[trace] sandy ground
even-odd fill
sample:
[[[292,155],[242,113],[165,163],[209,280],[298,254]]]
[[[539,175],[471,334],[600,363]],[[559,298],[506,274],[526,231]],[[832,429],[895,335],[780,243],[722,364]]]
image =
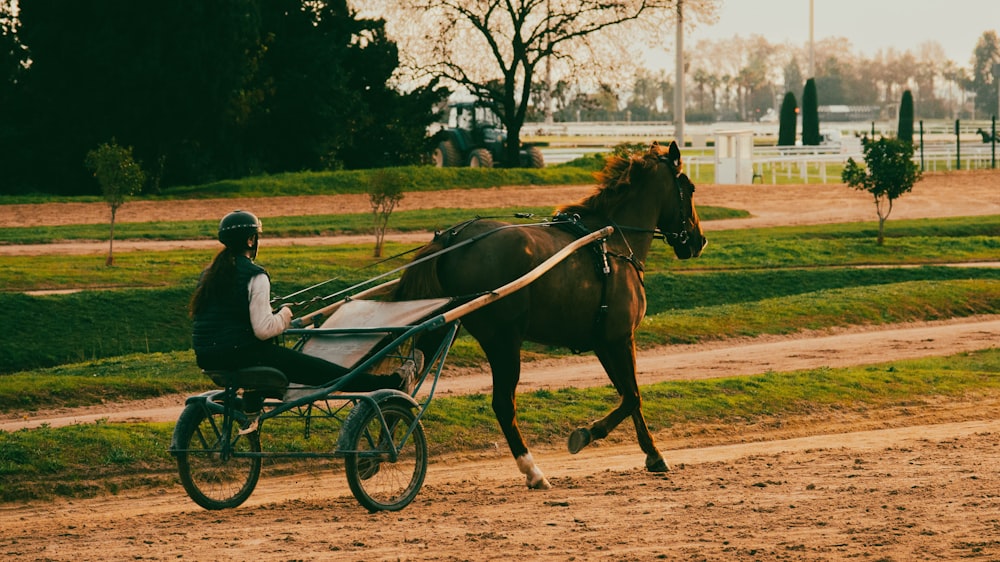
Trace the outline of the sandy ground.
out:
[[[973,399],[876,413],[846,411],[827,418],[777,418],[740,426],[682,426],[656,429],[658,442],[673,470],[659,476],[642,471],[643,457],[626,422],[615,432],[616,443],[599,443],[572,457],[563,450],[534,449],[534,455],[554,486],[550,491],[527,491],[504,444],[456,457],[432,459],[426,482],[415,502],[399,513],[368,514],[351,497],[342,473],[317,469],[292,477],[264,477],[248,503],[235,510],[208,513],[194,505],[178,486],[101,498],[0,506],[0,558],[13,560],[230,559],[287,560],[818,560],[997,560],[1000,552],[1000,403]],[[1000,343],[1000,316],[664,348],[639,355],[640,383],[866,363],[992,347]],[[874,207],[867,195],[841,186],[700,186],[697,203],[748,209],[755,218],[705,223],[706,230],[769,225],[874,220]],[[949,175],[930,174],[898,202],[891,219],[1000,214],[1000,173],[966,172]],[[521,389],[606,384],[593,357],[527,364]],[[45,418],[8,412],[2,424],[86,422],[96,418],[172,419],[178,404],[166,402],[49,413]],[[199,205],[159,203],[147,213],[171,207],[171,220],[214,217],[241,205],[266,217],[302,213],[302,202],[261,200],[237,204],[230,200],[202,212]],[[502,204],[552,205],[577,198],[586,187],[484,190]],[[0,227],[60,215],[60,208],[0,208]],[[445,393],[482,392],[489,387],[485,373],[467,373],[443,379]],[[336,198],[331,202],[310,199],[310,213],[344,212],[348,203]],[[429,204],[422,195],[411,194],[401,208],[454,205],[452,200]],[[132,219],[143,220],[136,202]]]

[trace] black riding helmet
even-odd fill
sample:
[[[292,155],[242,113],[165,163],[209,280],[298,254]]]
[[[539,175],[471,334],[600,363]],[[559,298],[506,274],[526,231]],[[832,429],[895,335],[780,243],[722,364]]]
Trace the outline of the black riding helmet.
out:
[[[251,236],[255,236],[262,232],[262,225],[259,219],[252,213],[240,210],[236,210],[227,214],[219,223],[218,238],[228,249],[240,251],[247,249],[246,242]],[[256,239],[253,248],[256,256]]]

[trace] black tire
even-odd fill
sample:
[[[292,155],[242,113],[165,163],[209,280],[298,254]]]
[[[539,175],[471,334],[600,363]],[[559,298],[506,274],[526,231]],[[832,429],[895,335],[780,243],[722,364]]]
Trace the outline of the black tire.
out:
[[[377,410],[371,407],[349,428],[351,452],[345,455],[345,466],[347,479],[352,492],[361,505],[372,512],[401,510],[413,500],[419,491],[426,475],[427,463],[427,446],[422,425],[416,419],[411,407],[399,403],[387,402],[380,407],[390,432],[385,435]],[[413,431],[400,451],[396,462],[390,462],[387,456],[380,458],[364,454],[379,450],[380,445],[385,446],[390,438],[397,447],[412,425]]]
[[[484,148],[480,148],[472,151],[469,161],[469,167],[476,168],[478,167],[483,168],[493,168],[493,157],[489,150]]]
[[[461,159],[459,151],[455,145],[451,140],[442,140],[434,150],[432,154],[433,163],[437,167],[455,167],[461,165],[460,159]]]
[[[250,452],[260,453],[259,432],[239,436],[240,426],[233,420],[227,433],[224,429],[224,414],[207,412],[203,405],[195,403],[188,406],[182,413],[175,431],[174,444],[180,479],[184,488],[193,501],[205,509],[214,510],[238,507],[252,494],[260,476],[261,460],[260,456],[248,457],[240,455]],[[229,454],[223,456],[223,445],[229,441]]]
[[[526,150],[523,156],[524,162],[522,163],[524,167],[541,169],[545,167],[543,154],[539,148],[534,146],[530,146]]]

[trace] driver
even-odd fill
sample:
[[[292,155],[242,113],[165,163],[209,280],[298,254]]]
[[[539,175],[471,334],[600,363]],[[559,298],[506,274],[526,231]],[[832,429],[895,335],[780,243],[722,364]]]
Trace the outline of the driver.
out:
[[[270,280],[266,270],[255,263],[260,241],[261,223],[255,215],[239,209],[226,215],[219,224],[218,239],[225,246],[202,273],[190,303],[190,310],[193,320],[193,345],[198,366],[205,370],[233,370],[253,366],[267,366],[280,370],[290,382],[314,386],[324,385],[345,375],[350,369],[275,343],[271,340],[289,328],[293,313],[287,305],[273,313],[270,306]],[[397,388],[412,395],[416,374],[421,366],[407,360],[395,373],[380,376],[364,373],[356,374],[343,390],[354,392],[365,392],[385,388]],[[246,404],[246,411],[259,411],[260,404]]]

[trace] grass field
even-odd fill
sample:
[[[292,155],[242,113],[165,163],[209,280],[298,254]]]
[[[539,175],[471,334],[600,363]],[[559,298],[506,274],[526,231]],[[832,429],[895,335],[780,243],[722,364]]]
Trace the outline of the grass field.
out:
[[[853,301],[872,301],[864,323],[885,322],[877,309],[896,310],[893,285],[922,282],[931,286],[901,285],[935,301],[920,314],[888,314],[899,322],[996,311],[995,285],[1000,269],[974,267],[974,262],[995,259],[1000,247],[1000,234],[994,217],[898,221],[885,245],[875,245],[872,226],[866,223],[808,227],[753,229],[714,232],[712,251],[695,261],[674,260],[667,246],[655,244],[646,265],[650,317],[683,309],[741,305],[767,299],[800,299],[792,310],[803,318],[811,317],[810,307],[833,301],[823,291],[844,290],[845,308],[858,310]],[[33,319],[0,341],[0,372],[10,372],[133,353],[187,350],[190,326],[186,306],[198,274],[212,256],[210,252],[185,250],[156,252],[131,252],[119,254],[115,268],[108,268],[92,256],[0,256],[0,282],[9,290],[0,294],[0,306],[21,318]],[[410,255],[379,263],[371,257],[370,246],[268,247],[258,260],[271,271],[275,293],[281,295],[333,278],[320,292],[295,297],[297,301],[326,295],[405,264]],[[453,359],[462,363],[482,360],[476,351],[460,344]],[[756,329],[757,333],[778,333],[803,328],[786,318],[780,326]],[[71,294],[32,296],[19,291],[43,290],[88,289]],[[663,328],[666,335],[640,334],[649,343],[667,341],[675,327]],[[391,244],[386,247],[386,255],[400,254],[416,247]],[[681,332],[708,339],[712,334],[696,326]],[[851,316],[832,308],[828,322]],[[937,264],[961,263],[968,267],[933,267]],[[792,307],[792,302],[776,301],[773,307]],[[712,313],[724,318],[729,313],[722,308]],[[717,338],[733,333],[722,329]]]

